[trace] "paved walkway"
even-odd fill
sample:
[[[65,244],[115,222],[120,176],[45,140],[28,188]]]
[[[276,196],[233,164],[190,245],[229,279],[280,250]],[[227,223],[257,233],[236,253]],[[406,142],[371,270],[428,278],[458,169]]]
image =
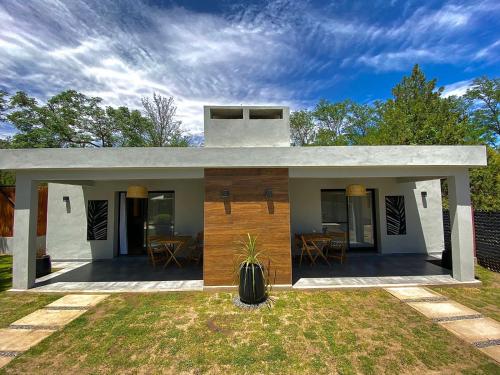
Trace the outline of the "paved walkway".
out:
[[[32,313],[12,323],[8,328],[0,329],[0,368],[4,366],[8,363],[16,356],[22,353],[37,344],[57,330],[63,327],[92,307],[96,305],[107,297],[107,295],[74,295],[67,295]]]
[[[393,276],[371,277],[331,277],[309,278],[301,278],[293,285],[293,289],[338,289],[361,288],[399,287],[422,286],[453,285],[480,285],[479,281],[466,282],[464,283],[452,278],[450,275],[427,275],[425,276]]]
[[[400,300],[406,303],[419,312],[432,320],[463,340],[473,345],[481,351],[495,360],[500,363],[500,323],[495,320],[483,316],[478,312],[445,297],[431,290],[421,287],[402,287],[400,288],[386,288],[387,291]]]

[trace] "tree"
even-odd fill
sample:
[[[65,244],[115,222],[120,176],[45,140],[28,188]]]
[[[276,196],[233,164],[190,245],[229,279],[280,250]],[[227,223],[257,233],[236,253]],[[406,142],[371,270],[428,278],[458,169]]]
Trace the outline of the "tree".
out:
[[[182,132],[180,128],[181,122],[175,119],[177,107],[175,106],[174,97],[165,97],[155,93],[154,92],[152,98],[143,97],[142,102],[146,116],[150,120],[150,125],[147,130],[148,145],[156,147],[175,146],[187,146],[187,140],[182,136]]]
[[[357,145],[369,144],[371,143],[370,139],[374,129],[377,127],[379,119],[377,109],[380,103],[376,102],[375,105],[351,103],[348,119],[348,123],[345,131],[348,144]]]
[[[118,108],[108,107],[106,109],[106,115],[110,123],[112,128],[119,129],[119,135],[115,139],[114,146],[121,147],[144,147],[148,146],[145,135],[150,126],[150,122],[137,110],[131,110],[128,108],[123,106]]]
[[[296,146],[302,146],[309,145],[315,142],[316,134],[316,126],[314,122],[314,117],[310,110],[300,110],[291,113],[290,118],[290,124],[291,136],[292,144]]]
[[[12,147],[19,148],[49,147],[53,148],[66,147],[85,147],[146,146],[150,145],[146,136],[151,128],[150,122],[137,110],[130,111],[127,107],[120,107],[116,109],[112,107],[102,108],[102,98],[96,97],[90,97],[73,90],[66,90],[52,97],[43,105],[23,92],[18,92],[11,98],[10,102],[12,109],[7,118],[18,130],[12,141]]]
[[[6,91],[0,90],[0,121],[5,121],[6,119],[6,114],[9,106],[8,105],[8,101],[7,96],[8,98],[8,94]]]
[[[480,132],[474,127],[474,123],[469,120],[467,104],[461,98],[453,97],[446,98],[442,97],[443,87],[436,88],[436,79],[427,80],[424,74],[416,64],[410,76],[404,77],[401,82],[393,88],[393,97],[381,105],[379,109],[380,121],[375,136],[375,142],[379,144],[409,145],[414,144],[453,144],[476,143],[480,141]]]
[[[318,126],[317,136],[315,143],[318,145],[345,145],[349,143],[345,135],[345,131],[348,124],[350,107],[351,107],[352,103],[349,99],[341,102],[332,103],[322,98],[314,109],[313,115],[317,122]]]
[[[500,136],[500,79],[498,78],[490,79],[484,76],[474,80],[472,86],[466,91],[465,98],[470,101],[473,108],[473,120],[479,125],[483,127],[485,132],[489,133],[489,142],[496,145]]]
[[[487,166],[482,168],[475,168],[470,170],[470,181],[472,205],[476,210],[487,211],[500,211],[500,152],[488,146],[487,153]]]

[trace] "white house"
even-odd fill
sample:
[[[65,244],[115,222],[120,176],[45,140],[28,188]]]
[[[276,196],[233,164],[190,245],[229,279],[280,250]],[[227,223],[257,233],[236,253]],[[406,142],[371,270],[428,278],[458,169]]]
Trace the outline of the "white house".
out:
[[[49,183],[46,247],[53,260],[92,260],[117,259],[146,254],[149,236],[197,236],[203,245],[203,280],[205,287],[230,285],[234,271],[234,253],[239,239],[249,233],[257,236],[259,245],[270,258],[276,284],[292,286],[297,266],[293,256],[301,252],[301,237],[294,234],[341,232],[347,237],[347,261],[341,265],[333,259],[330,277],[335,277],[337,271],[356,263],[361,268],[373,258],[357,255],[370,254],[381,259],[390,254],[418,254],[422,257],[401,258],[416,262],[429,254],[440,253],[444,249],[440,179],[448,180],[451,220],[453,266],[452,275],[455,281],[474,281],[473,234],[470,205],[468,168],[486,165],[486,151],[484,146],[378,146],[290,147],[289,109],[285,107],[233,107],[205,106],[205,146],[197,148],[89,148],[0,150],[0,169],[16,171],[16,199],[13,250],[14,258],[13,285],[17,290],[34,287],[35,273],[37,184],[44,182]],[[135,189],[146,195],[144,199],[130,199],[130,191]],[[307,265],[309,274],[316,268]],[[392,274],[399,275],[396,266]]]

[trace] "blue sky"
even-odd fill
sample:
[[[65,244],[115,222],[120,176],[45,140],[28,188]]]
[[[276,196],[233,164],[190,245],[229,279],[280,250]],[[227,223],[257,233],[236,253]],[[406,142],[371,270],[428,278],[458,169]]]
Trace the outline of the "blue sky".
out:
[[[202,105],[207,104],[287,104],[294,109],[312,107],[321,97],[334,101],[349,98],[361,102],[388,98],[391,88],[419,62],[429,78],[438,78],[438,83],[446,87],[447,94],[462,94],[475,76],[498,76],[500,63],[500,1],[481,1],[265,1],[249,2],[223,1],[57,1],[0,0],[0,88],[12,93],[23,89],[41,100],[69,88],[103,98],[106,104],[140,108],[140,98],[155,92],[176,97],[179,117],[186,131],[194,134],[202,132]],[[0,123],[0,137],[12,133],[8,125]]]

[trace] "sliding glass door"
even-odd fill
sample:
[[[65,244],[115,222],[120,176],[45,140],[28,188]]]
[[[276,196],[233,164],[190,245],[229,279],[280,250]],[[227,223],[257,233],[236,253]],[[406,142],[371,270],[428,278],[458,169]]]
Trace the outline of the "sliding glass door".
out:
[[[152,236],[170,236],[175,234],[174,219],[174,192],[170,191],[163,192],[148,192],[148,199],[134,199],[126,198],[126,192],[120,192],[119,219],[119,255],[146,255],[146,249],[147,239]]]
[[[373,191],[367,191],[367,195],[360,197],[347,197],[348,205],[349,233],[349,242],[350,248],[375,248],[374,233],[373,195]]]
[[[374,190],[369,189],[366,196],[358,197],[347,197],[343,189],[326,189],[321,191],[322,226],[324,231],[330,232],[348,232],[349,248],[354,249],[362,249],[373,250],[376,248],[375,233]]]
[[[148,236],[170,236],[174,235],[174,192],[150,192],[148,196],[147,233]]]

